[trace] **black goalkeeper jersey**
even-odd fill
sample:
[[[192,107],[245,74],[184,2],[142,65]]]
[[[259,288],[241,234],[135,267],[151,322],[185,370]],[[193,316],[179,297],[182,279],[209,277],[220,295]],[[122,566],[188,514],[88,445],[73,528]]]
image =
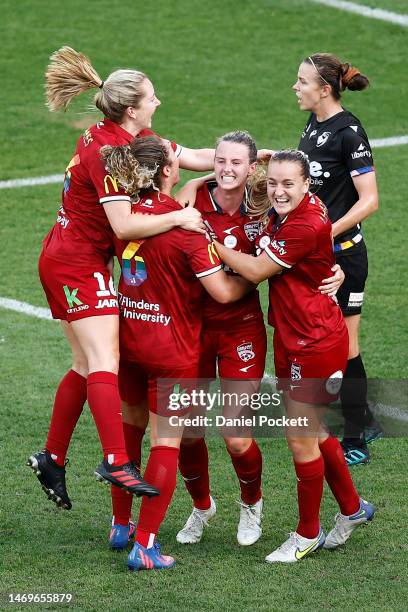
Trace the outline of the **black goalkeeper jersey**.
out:
[[[310,190],[322,200],[328,208],[330,218],[333,223],[346,214],[358,199],[358,193],[354,186],[352,177],[374,171],[372,152],[366,133],[358,119],[346,109],[325,121],[318,122],[315,114],[311,114],[301,137],[298,148],[309,156],[311,179]],[[360,229],[359,225],[335,238],[335,242],[340,242],[355,235]]]

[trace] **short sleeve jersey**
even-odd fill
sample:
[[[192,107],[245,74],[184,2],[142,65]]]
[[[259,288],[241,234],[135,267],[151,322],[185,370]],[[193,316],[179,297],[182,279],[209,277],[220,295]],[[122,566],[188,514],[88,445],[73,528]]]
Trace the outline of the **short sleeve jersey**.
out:
[[[246,214],[245,202],[243,202],[238,210],[232,215],[226,214],[216,202],[213,192],[217,185],[215,181],[209,181],[198,190],[195,206],[201,213],[211,239],[215,239],[228,247],[244,253],[255,255],[257,237],[261,231],[262,225],[257,219]],[[217,330],[234,329],[249,321],[264,320],[260,304],[258,290],[253,290],[238,301],[228,304],[220,304],[206,293],[204,305],[204,328],[210,330]],[[234,275],[234,271],[225,266],[225,273]]]
[[[222,267],[214,246],[204,235],[186,231],[177,228],[143,241],[122,242],[116,240],[116,252],[121,264],[122,272],[119,287],[119,302],[121,311],[120,332],[121,356],[130,361],[136,361],[145,365],[182,369],[197,364],[199,356],[199,339],[201,331],[204,291],[199,279],[219,271]],[[132,206],[132,212],[160,214],[179,209],[179,204],[167,195],[154,193]]]
[[[309,156],[311,179],[311,191],[319,197],[328,208],[330,219],[333,223],[346,214],[357,201],[359,196],[351,178],[375,171],[371,148],[366,133],[358,119],[348,111],[344,110],[325,121],[318,123],[315,113],[311,115],[300,139],[299,149]],[[336,242],[340,242],[356,234],[361,227],[356,226],[340,236],[336,236]]]
[[[334,259],[331,234],[331,226],[326,207],[315,195],[307,194],[298,207],[281,220],[273,215],[265,232],[257,241],[258,245],[272,260],[283,268],[282,272],[269,279],[269,323],[278,330],[287,351],[299,352],[310,350],[343,327],[343,318],[340,309],[331,297],[321,294],[318,288],[321,284],[322,279],[332,275],[331,268],[334,264]]]
[[[104,204],[117,201],[130,201],[130,197],[113,177],[109,175],[100,156],[100,148],[105,145],[115,146],[128,144],[133,140],[133,136],[116,123],[106,118],[85,131],[78,141],[75,153],[66,169],[62,194],[62,203],[59,210],[56,223],[44,240],[44,248],[46,256],[77,266],[104,265],[113,252],[113,233],[103,207]],[[155,135],[151,130],[143,130],[138,136]],[[173,149],[178,147],[172,142]]]

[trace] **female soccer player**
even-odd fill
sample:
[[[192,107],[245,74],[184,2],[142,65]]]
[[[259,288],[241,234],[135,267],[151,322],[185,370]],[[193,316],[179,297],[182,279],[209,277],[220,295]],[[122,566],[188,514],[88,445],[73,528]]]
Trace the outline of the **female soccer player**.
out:
[[[332,247],[331,224],[325,207],[317,197],[309,193],[310,177],[307,157],[299,151],[287,150],[274,153],[269,163],[267,177],[267,198],[264,210],[274,206],[267,233],[258,241],[264,252],[256,258],[231,250],[216,242],[221,259],[245,278],[256,284],[269,277],[269,322],[275,328],[274,339],[275,371],[284,394],[287,416],[296,420],[287,429],[287,440],[293,456],[298,485],[299,522],[295,531],[283,545],[266,557],[266,562],[296,562],[322,547],[333,549],[345,542],[357,526],[372,519],[374,515],[374,507],[360,498],[355,489],[338,440],[328,435],[321,425],[323,407],[336,398],[346,366],[348,350],[348,333],[340,309],[328,295],[322,295],[318,290],[320,279],[332,266],[334,259]],[[334,527],[326,538],[319,521],[319,512],[325,477],[340,507]]]
[[[293,88],[297,96],[300,109],[312,113],[301,136],[299,149],[308,155],[311,169],[311,189],[327,206],[333,229],[335,258],[345,272],[345,281],[336,296],[345,318],[350,342],[348,360],[341,395],[345,429],[342,445],[349,465],[369,462],[369,456],[364,431],[366,426],[370,431],[369,442],[381,435],[381,430],[368,409],[367,400],[367,377],[360,353],[358,332],[364,295],[364,289],[368,271],[367,253],[361,229],[361,222],[378,209],[378,200],[376,181],[371,149],[366,133],[359,120],[341,106],[341,92],[347,89],[354,91],[365,89],[369,83],[368,79],[356,68],[347,63],[343,63],[333,54],[319,53],[306,58],[300,65],[297,80]]]
[[[119,300],[121,307],[120,339],[121,355],[120,375],[122,397],[126,404],[124,414],[125,421],[132,422],[131,405],[136,412],[148,402],[151,432],[151,448],[145,474],[146,479],[161,491],[153,503],[142,502],[136,533],[135,544],[128,558],[128,567],[133,570],[170,568],[174,563],[174,558],[162,555],[155,538],[170,503],[175,486],[180,442],[184,426],[182,416],[189,412],[191,407],[184,404],[173,405],[171,398],[191,389],[197,377],[200,352],[200,340],[204,287],[213,298],[223,303],[239,299],[253,288],[245,279],[225,275],[212,243],[198,233],[173,230],[144,241],[123,242],[115,247],[123,269],[119,285]],[[134,140],[129,147],[105,147],[102,154],[111,175],[134,196],[141,195],[133,210],[156,215],[179,209],[179,204],[170,197],[172,187],[179,181],[178,160],[172,148],[156,137],[147,137]]]
[[[215,379],[217,364],[221,383],[221,389],[225,397],[250,396],[257,392],[264,372],[267,340],[258,292],[255,288],[239,301],[232,304],[221,304],[208,295],[204,302],[203,325],[199,371],[199,379]],[[214,164],[215,181],[206,182],[198,191],[195,206],[200,211],[211,238],[221,241],[230,248],[255,255],[255,241],[262,228],[260,221],[248,215],[246,208],[248,194],[247,181],[256,169],[257,151],[255,140],[245,131],[236,131],[224,135],[217,141]],[[262,500],[261,482],[262,468],[262,455],[249,429],[243,432],[231,427],[224,432],[225,444],[238,478],[241,492],[240,511],[237,539],[241,545],[251,545],[261,537]],[[204,437],[198,437],[195,431],[191,432],[196,436],[189,439],[186,431],[180,448],[179,467],[194,504],[193,510],[185,525],[176,536],[179,543],[198,543],[201,539],[204,527],[216,512],[216,505],[210,493],[207,446]],[[224,414],[228,417],[238,417],[244,410],[241,405],[224,406]]]
[[[116,70],[103,82],[86,56],[68,47],[64,47],[52,55],[46,74],[47,103],[52,112],[67,107],[73,97],[89,89],[96,88],[95,105],[104,115],[103,120],[86,130],[79,140],[75,153],[66,170],[62,200],[56,223],[44,241],[39,264],[40,277],[54,318],[61,319],[63,330],[72,351],[73,366],[61,382],[57,391],[45,450],[34,454],[28,460],[48,496],[62,508],[72,508],[65,484],[65,456],[72,433],[87,399],[97,427],[105,458],[96,471],[97,477],[137,494],[158,494],[141,480],[139,474],[129,463],[123,434],[117,376],[119,355],[118,342],[118,306],[109,264],[113,251],[113,235],[126,239],[150,236],[176,227],[204,231],[198,211],[175,209],[161,216],[131,215],[130,197],[108,173],[100,157],[100,146],[128,144],[134,137],[153,133],[150,129],[153,115],[160,103],[155,94],[153,84],[144,73],[134,70]],[[213,167],[213,149],[190,150],[173,144],[182,166],[192,170],[207,170]]]

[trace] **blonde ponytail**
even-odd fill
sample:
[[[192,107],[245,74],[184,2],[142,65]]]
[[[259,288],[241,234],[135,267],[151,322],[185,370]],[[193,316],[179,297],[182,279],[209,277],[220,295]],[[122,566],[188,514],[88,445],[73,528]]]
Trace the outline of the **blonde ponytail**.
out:
[[[50,111],[57,111],[63,108],[65,110],[73,98],[83,92],[90,89],[102,87],[103,83],[101,78],[93,67],[88,57],[67,46],[65,46],[52,54],[50,58],[50,63],[47,68],[45,76],[46,103]]]

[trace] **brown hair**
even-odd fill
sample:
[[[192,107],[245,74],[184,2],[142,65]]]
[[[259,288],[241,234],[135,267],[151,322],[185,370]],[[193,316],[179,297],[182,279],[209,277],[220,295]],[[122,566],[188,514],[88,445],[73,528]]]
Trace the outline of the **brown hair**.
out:
[[[252,216],[257,216],[261,217],[261,221],[266,225],[269,219],[268,214],[272,206],[267,195],[267,164],[258,164],[258,167],[250,182],[251,184],[251,193],[249,203],[247,207],[247,213]],[[269,163],[276,162],[282,162],[286,161],[300,165],[301,176],[305,180],[310,179],[310,168],[308,156],[300,150],[292,149],[284,149],[286,150],[275,151],[271,157]]]
[[[128,145],[120,146],[103,146],[100,151],[101,157],[105,162],[108,171],[134,199],[152,190],[160,191],[162,183],[162,170],[164,166],[171,165],[168,154],[168,149],[162,140],[155,136],[137,137]]]
[[[245,145],[248,150],[249,161],[251,164],[257,161],[257,149],[255,141],[251,135],[246,131],[242,130],[240,131],[236,131],[230,132],[224,135],[217,139],[216,144],[216,149],[222,141],[231,142]]]
[[[144,73],[129,69],[124,69],[113,71],[104,82],[92,65],[88,57],[66,45],[52,54],[45,75],[45,85],[47,105],[52,112],[61,109],[66,109],[73,98],[83,92],[93,88],[99,89],[94,98],[95,105],[106,117],[117,123],[121,121],[126,108],[131,107],[138,108],[145,91],[140,87],[147,77]]]
[[[326,53],[316,53],[306,58],[304,62],[313,65],[318,75],[321,85],[327,84],[331,86],[332,94],[335,99],[339,100],[341,96],[341,92],[345,90],[346,88],[353,91],[365,89],[369,84],[368,78],[364,75],[355,67],[348,63],[342,63],[335,55]]]

